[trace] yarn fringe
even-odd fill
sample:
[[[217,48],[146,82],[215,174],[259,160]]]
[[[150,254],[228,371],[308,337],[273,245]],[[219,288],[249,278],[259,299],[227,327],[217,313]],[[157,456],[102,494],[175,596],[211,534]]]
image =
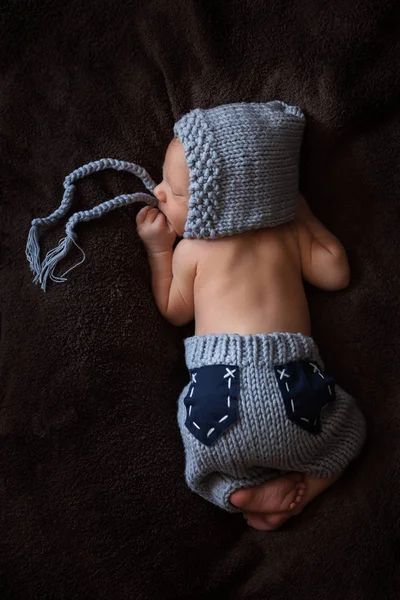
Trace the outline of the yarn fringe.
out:
[[[39,229],[36,224],[32,224],[29,232],[28,237],[26,248],[26,257],[29,263],[30,269],[34,276],[34,282],[37,283],[38,277],[41,269],[40,260],[40,250],[38,238],[39,236]]]
[[[46,291],[47,284],[49,279],[55,283],[62,283],[67,281],[67,274],[82,264],[86,259],[86,255],[74,238],[74,234],[70,234],[60,240],[58,246],[48,252],[42,263],[40,272],[37,278],[37,283],[39,283],[43,291]],[[59,264],[67,255],[74,244],[82,254],[82,259],[62,274],[57,276],[54,271]]]
[[[75,213],[68,221],[66,227],[66,236],[59,243],[57,247],[49,251],[41,264],[40,257],[40,246],[39,242],[40,228],[52,226],[65,216],[72,206],[73,198],[76,189],[74,183],[94,173],[110,169],[128,172],[140,178],[147,189],[152,193],[156,184],[144,169],[136,164],[114,159],[101,159],[101,160],[86,164],[73,172],[65,178],[63,199],[59,207],[50,215],[44,218],[36,218],[32,222],[27,241],[25,254],[34,277],[33,282],[40,285],[45,292],[49,280],[56,283],[62,283],[67,280],[66,275],[85,261],[85,254],[77,243],[74,228],[78,223],[88,221],[99,218],[110,211],[120,207],[129,205],[136,202],[143,202],[150,205],[157,206],[157,201],[154,196],[145,193],[123,194],[101,204],[91,210]],[[74,244],[82,254],[82,260],[70,268],[61,275],[55,275],[55,269],[67,255]]]

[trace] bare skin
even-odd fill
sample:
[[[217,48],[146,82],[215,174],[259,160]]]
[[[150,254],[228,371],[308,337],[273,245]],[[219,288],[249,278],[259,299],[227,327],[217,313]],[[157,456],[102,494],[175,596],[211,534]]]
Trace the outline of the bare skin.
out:
[[[161,314],[176,326],[183,325],[195,319],[195,335],[224,333],[249,334],[288,332],[310,334],[310,318],[302,279],[324,290],[341,290],[349,284],[349,268],[346,254],[341,244],[320,222],[312,213],[301,195],[297,217],[293,222],[274,228],[262,229],[215,240],[184,239],[173,249],[177,236],[182,237],[188,213],[189,187],[189,174],[183,147],[175,138],[168,147],[163,168],[163,180],[153,191],[159,202],[159,209],[144,207],[137,216],[138,233],[146,247],[152,274],[152,285],[154,297]],[[259,530],[272,530],[278,528],[290,517],[300,513],[309,502],[335,482],[341,474],[323,479],[297,473],[292,473],[252,488],[236,490],[230,497],[231,503],[241,509],[249,525]]]

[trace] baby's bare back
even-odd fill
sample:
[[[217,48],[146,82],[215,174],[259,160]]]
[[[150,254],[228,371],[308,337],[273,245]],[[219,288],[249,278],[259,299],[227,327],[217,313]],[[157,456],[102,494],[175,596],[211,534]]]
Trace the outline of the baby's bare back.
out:
[[[194,287],[194,296],[196,335],[225,333],[250,334],[280,332],[300,332],[306,335],[310,335],[310,324],[308,307],[304,292],[299,251],[294,228],[291,224],[271,229],[260,230],[217,240],[196,241],[197,271]]]

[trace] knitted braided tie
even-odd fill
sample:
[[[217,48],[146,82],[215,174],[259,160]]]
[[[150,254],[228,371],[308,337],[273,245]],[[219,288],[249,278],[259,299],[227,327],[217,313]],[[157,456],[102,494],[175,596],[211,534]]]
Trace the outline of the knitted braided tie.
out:
[[[157,206],[157,199],[152,195],[143,193],[125,194],[117,196],[89,210],[81,211],[73,214],[67,222],[65,230],[66,236],[59,243],[57,247],[49,251],[41,263],[40,256],[40,248],[39,241],[40,229],[54,225],[67,214],[71,208],[76,187],[74,184],[79,180],[98,172],[110,169],[127,172],[139,177],[149,191],[153,192],[156,184],[143,168],[133,163],[108,158],[89,163],[75,170],[64,179],[64,194],[60,206],[48,217],[34,219],[31,224],[26,247],[26,256],[34,276],[34,281],[45,291],[49,280],[58,283],[65,282],[68,273],[83,263],[85,259],[85,254],[78,244],[76,235],[74,230],[77,224],[99,218],[112,210],[138,202],[143,202],[150,205]],[[82,259],[76,264],[60,275],[56,275],[55,271],[60,261],[66,257],[74,244],[82,254]]]

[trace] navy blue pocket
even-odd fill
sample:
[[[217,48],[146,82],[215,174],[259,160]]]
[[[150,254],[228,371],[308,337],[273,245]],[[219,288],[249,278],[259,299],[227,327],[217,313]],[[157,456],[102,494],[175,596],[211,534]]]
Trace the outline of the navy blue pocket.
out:
[[[335,380],[322,371],[314,361],[296,361],[275,367],[275,372],[280,390],[283,398],[288,419],[312,434],[319,434],[321,430],[321,411],[335,400]]]
[[[205,445],[210,446],[216,442],[223,432],[238,421],[238,405],[240,382],[240,372],[237,365],[212,365],[190,370],[191,380],[188,392],[184,400],[186,408],[186,418],[185,425],[195,438]]]

